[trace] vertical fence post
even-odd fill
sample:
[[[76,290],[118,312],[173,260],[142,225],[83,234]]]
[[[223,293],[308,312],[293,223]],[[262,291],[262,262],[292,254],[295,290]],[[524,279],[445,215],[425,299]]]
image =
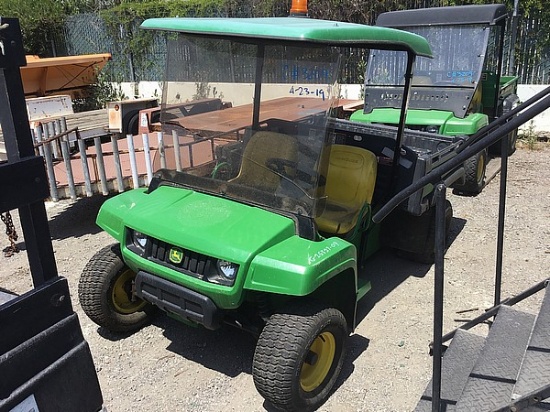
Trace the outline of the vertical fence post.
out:
[[[53,164],[51,149],[49,143],[43,143],[42,145],[48,178],[50,191],[50,196],[53,202],[57,202],[59,199],[56,182],[55,174]],[[42,142],[48,138],[48,129],[43,127],[43,125],[41,125],[36,128],[36,135],[39,142]]]
[[[67,131],[68,129],[66,119],[67,118],[63,117],[59,119],[60,129],[62,133],[63,133]],[[71,150],[71,146],[70,135],[76,132],[72,132],[72,133],[66,135],[65,139],[66,139],[68,146],[70,152]]]
[[[133,187],[134,189],[139,187],[139,177],[137,168],[136,157],[134,142],[133,138],[134,138],[132,134],[128,134],[126,135],[129,153],[129,157],[132,176]]]
[[[432,398],[432,412],[440,412],[441,388],[441,384],[442,346],[443,316],[444,269],[444,258],[446,226],[445,217],[446,189],[445,184],[437,184],[435,191],[435,203],[436,207],[435,226],[435,242],[434,249],[435,257],[434,280],[434,300],[433,363]]]
[[[34,129],[31,130],[33,141],[33,143],[38,144],[41,142],[41,137],[42,135],[40,125],[38,124],[39,125],[35,125]],[[44,158],[44,152],[43,145],[39,144],[37,148],[38,150],[38,154]],[[39,131],[40,133],[40,139],[39,136]]]
[[[66,172],[67,176],[67,182],[69,189],[69,195],[72,200],[76,200],[77,196],[73,173],[72,169],[71,160],[67,136],[60,136],[59,135],[67,130],[60,119],[56,119],[53,123],[54,130],[55,134],[60,137],[56,139],[61,150],[61,154]]]
[[[81,160],[85,184],[85,188],[86,196],[89,197],[93,196],[93,193],[91,183],[90,173],[88,164],[88,160],[86,150],[85,143],[80,137],[79,133],[77,131],[76,135],[79,152]]]
[[[111,134],[111,142],[112,144],[116,175],[118,190],[119,193],[121,193],[125,190],[123,178],[121,165],[120,154],[118,146],[118,134]]]
[[[160,157],[161,168],[166,168],[166,159],[164,141],[163,136],[163,132],[157,132],[158,146],[158,150]]]
[[[212,160],[217,160],[216,157],[216,153],[215,149],[216,149],[214,141],[214,139],[211,139],[210,142],[211,146]]]
[[[109,193],[105,168],[104,160],[102,151],[101,142],[99,137],[94,137],[94,145],[96,150],[97,162],[98,172],[100,180],[99,184],[103,195],[108,195]]]
[[[179,141],[179,137],[176,130],[172,130],[172,135],[174,148],[175,160],[176,168],[177,172],[182,170],[181,161],[180,144]]]
[[[152,179],[152,164],[150,150],[148,133],[143,133],[142,136],[144,148],[144,154],[146,169],[147,177],[146,186],[147,184],[148,186]]]
[[[61,123],[59,119],[56,119],[52,122],[54,130],[54,134],[57,135],[61,133],[62,132],[61,127]]]
[[[189,144],[188,147],[188,152],[189,156],[190,166],[192,168],[194,167],[193,152],[193,144]]]
[[[71,199],[75,200],[77,197],[71,162],[71,159],[69,151],[68,143],[65,135],[59,139],[61,147],[62,154],[65,168],[67,173],[67,178],[69,189]]]
[[[56,141],[53,141],[49,143],[49,144],[51,148],[53,156],[56,160],[61,158],[59,151],[59,149],[56,143]],[[49,122],[45,124],[48,132],[47,137],[51,137],[55,136],[55,122]]]

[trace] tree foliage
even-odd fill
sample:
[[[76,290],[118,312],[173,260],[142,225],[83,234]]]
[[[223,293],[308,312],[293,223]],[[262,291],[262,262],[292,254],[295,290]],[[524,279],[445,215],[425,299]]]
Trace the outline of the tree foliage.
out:
[[[54,0],[29,1],[21,0],[0,0],[0,15],[2,16],[19,18],[22,29],[24,45],[28,54],[44,54],[49,47],[47,45],[52,41],[52,37],[57,33],[62,26],[63,20],[66,14],[62,3]]]
[[[94,0],[0,0],[0,16],[19,18],[22,31],[24,46],[27,54],[35,54],[43,56],[50,56],[52,53],[52,44],[57,36],[62,36],[64,21],[68,15],[96,10],[99,6]]]
[[[19,17],[23,31],[24,43],[27,53],[49,56],[55,52],[52,46],[57,38],[63,38],[64,24],[68,16],[91,12],[98,13],[106,24],[112,38],[120,41],[120,49],[140,66],[147,65],[147,61],[140,58],[152,42],[152,34],[137,28],[143,20],[150,17],[164,17],[183,16],[198,17],[211,16],[244,17],[281,16],[288,15],[292,0],[0,0],[0,16]],[[393,10],[427,7],[493,3],[495,0],[309,0],[309,15],[314,18],[326,19],[368,24],[373,24],[380,13]],[[518,31],[520,40],[516,45],[517,65],[531,65],[534,58],[539,60],[548,54],[550,46],[550,10],[547,6],[547,0],[519,0],[519,8],[520,22]],[[512,14],[514,0],[501,0]]]

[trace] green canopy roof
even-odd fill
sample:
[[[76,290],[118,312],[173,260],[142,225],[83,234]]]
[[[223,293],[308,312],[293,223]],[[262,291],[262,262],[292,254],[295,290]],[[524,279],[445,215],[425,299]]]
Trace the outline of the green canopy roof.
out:
[[[278,18],[154,18],[145,20],[141,27],[147,29],[171,31],[219,37],[237,37],[243,39],[260,39],[289,42],[305,42],[341,46],[351,46],[387,49],[408,50],[418,55],[431,57],[431,50],[428,43],[423,37],[403,31],[389,28],[306,18],[282,17]]]

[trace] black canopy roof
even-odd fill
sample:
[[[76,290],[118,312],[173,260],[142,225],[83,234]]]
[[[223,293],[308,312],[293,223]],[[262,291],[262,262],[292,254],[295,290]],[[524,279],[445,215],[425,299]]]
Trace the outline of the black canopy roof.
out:
[[[492,25],[504,24],[507,14],[506,7],[501,4],[491,4],[487,5],[473,5],[459,6],[439,7],[397,11],[384,13],[380,14],[375,25],[394,28],[418,26],[449,25],[484,24]]]

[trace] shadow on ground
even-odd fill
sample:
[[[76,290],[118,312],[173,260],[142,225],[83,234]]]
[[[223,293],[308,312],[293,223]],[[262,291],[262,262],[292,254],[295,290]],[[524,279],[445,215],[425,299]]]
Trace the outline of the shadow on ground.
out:
[[[242,373],[252,375],[252,366],[256,342],[255,338],[249,333],[227,326],[214,331],[186,326],[165,316],[160,316],[153,323],[164,331],[164,335],[169,339],[170,343],[166,349],[188,360],[202,365],[206,368],[214,370],[230,377],[236,377]],[[355,360],[368,348],[369,340],[359,335],[351,335],[347,342],[347,350],[342,369],[334,389],[337,390],[353,373]],[[266,400],[263,404],[264,409],[271,412],[277,409]]]
[[[219,329],[213,331],[200,327],[189,326],[173,319],[160,311],[153,318],[151,323],[162,331],[164,335],[170,342],[166,349],[190,361],[200,364],[209,369],[215,370],[230,377],[235,377],[243,372],[252,374],[252,362],[255,345],[255,338],[250,334],[228,326],[223,326]],[[98,327],[97,331],[103,338],[113,342],[123,340],[131,336],[134,332],[124,333],[114,333],[103,327]]]
[[[98,213],[101,206],[109,197],[99,195],[88,198],[81,198],[71,203],[63,210],[49,219],[49,226],[52,239],[57,240],[61,240],[72,237],[80,237],[84,235],[99,233],[102,229],[97,226],[95,222]]]
[[[385,249],[379,252],[368,261],[360,271],[360,276],[368,278],[371,283],[371,289],[364,299],[358,303],[357,314],[357,324],[359,324],[376,304],[395,289],[409,277],[423,277],[428,273],[433,264],[415,262],[398,256],[394,250]],[[467,221],[460,218],[453,218],[449,230],[449,236],[447,240],[447,247],[450,246],[462,231]],[[432,284],[426,287],[432,287]]]
[[[188,326],[164,316],[159,318],[157,325],[164,330],[164,335],[171,341],[167,349],[193,362],[200,364],[209,369],[215,370],[230,377],[235,377],[243,373],[252,374],[252,361],[256,343],[255,339],[251,334],[229,326],[225,326],[213,331],[200,327]]]

